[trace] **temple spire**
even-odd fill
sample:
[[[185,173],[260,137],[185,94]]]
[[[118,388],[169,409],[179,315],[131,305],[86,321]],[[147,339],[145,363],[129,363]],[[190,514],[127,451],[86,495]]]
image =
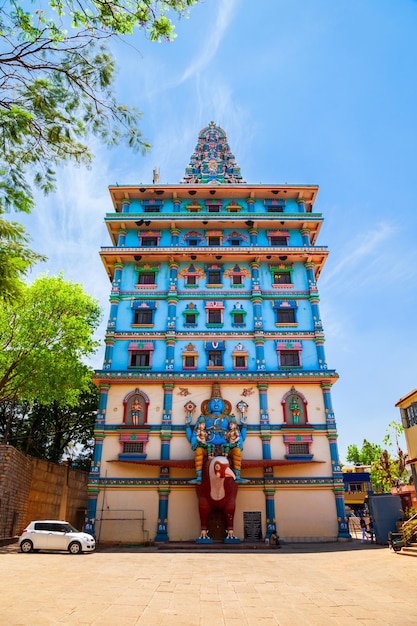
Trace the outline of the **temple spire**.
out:
[[[228,184],[245,183],[241,175],[240,170],[230,149],[225,131],[212,121],[209,125],[205,127],[200,131],[197,144],[195,150],[190,159],[190,163],[186,168],[185,174],[182,183],[196,184]]]

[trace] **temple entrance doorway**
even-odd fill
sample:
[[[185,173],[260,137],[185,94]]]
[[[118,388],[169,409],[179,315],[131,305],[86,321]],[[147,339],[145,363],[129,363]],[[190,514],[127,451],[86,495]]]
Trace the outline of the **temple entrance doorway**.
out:
[[[215,542],[223,542],[226,537],[227,532],[226,523],[226,519],[223,511],[218,511],[214,510],[209,514],[207,523],[208,529],[208,536]]]

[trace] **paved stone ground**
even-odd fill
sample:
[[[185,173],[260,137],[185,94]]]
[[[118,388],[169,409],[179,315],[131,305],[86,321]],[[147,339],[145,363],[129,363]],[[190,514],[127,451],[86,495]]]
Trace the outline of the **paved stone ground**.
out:
[[[309,545],[286,545],[279,549],[197,552],[186,548],[160,551],[152,548],[100,548],[95,554],[77,555],[62,553],[21,554],[16,544],[0,547],[0,626],[52,626],[66,624],[96,626],[323,626],[417,626],[417,558],[400,556],[386,547],[354,540],[348,543]]]

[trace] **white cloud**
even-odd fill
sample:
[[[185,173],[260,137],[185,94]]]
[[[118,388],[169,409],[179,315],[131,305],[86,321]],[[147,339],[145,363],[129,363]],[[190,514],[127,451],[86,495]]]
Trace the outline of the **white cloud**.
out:
[[[230,25],[233,20],[238,0],[228,0],[219,5],[219,10],[217,14],[215,22],[208,37],[204,40],[204,44],[197,55],[188,66],[183,73],[178,84],[184,83],[185,81],[202,72],[206,69],[215,56]]]

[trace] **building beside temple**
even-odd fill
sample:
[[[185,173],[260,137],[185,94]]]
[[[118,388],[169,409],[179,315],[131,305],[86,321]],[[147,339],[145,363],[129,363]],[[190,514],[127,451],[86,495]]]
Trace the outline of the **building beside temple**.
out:
[[[411,485],[398,485],[395,491],[401,498],[403,511],[406,511],[409,507],[417,508],[416,486],[417,484],[417,389],[414,389],[401,398],[395,405],[400,410],[401,418],[401,422],[404,429],[407,451],[407,465],[411,474]]]
[[[323,218],[314,209],[318,189],[317,185],[246,184],[228,144],[225,131],[212,122],[199,133],[196,147],[180,184],[122,185],[109,187],[114,209],[105,219],[112,245],[101,248],[101,258],[111,283],[110,312],[105,340],[106,348],[103,369],[96,372],[95,381],[101,393],[95,432],[95,454],[90,476],[87,530],[94,531],[99,541],[133,542],[195,540],[201,532],[197,494],[204,458],[228,450],[238,487],[234,515],[234,535],[244,541],[261,541],[277,533],[283,541],[330,541],[349,537],[344,510],[344,487],[337,447],[337,433],[330,392],[339,375],[326,364],[317,282],[327,257],[327,248],[316,244]],[[206,533],[214,540],[225,539],[227,528],[224,511],[211,510]]]

